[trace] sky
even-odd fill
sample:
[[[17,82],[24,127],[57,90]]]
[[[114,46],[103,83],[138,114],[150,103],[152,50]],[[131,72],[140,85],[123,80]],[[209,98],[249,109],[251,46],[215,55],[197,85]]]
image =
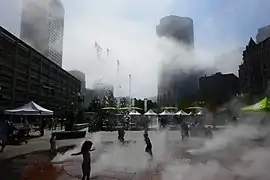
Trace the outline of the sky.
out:
[[[231,51],[241,47],[245,47],[250,37],[255,37],[258,28],[270,24],[270,2],[267,0],[206,0],[135,0],[75,0],[62,0],[65,7],[65,20],[63,52],[63,68],[67,70],[76,69],[80,70],[86,74],[87,78],[87,85],[89,88],[93,87],[93,83],[98,80],[102,83],[112,83],[116,86],[115,91],[117,95],[125,96],[129,94],[129,74],[131,74],[131,96],[142,98],[155,96],[157,93],[157,81],[159,65],[160,60],[168,55],[165,49],[169,47],[162,41],[156,37],[156,33],[155,26],[159,23],[159,19],[167,15],[187,16],[192,18],[194,22],[195,42],[195,49],[197,58],[196,63],[202,65],[217,66],[216,68],[221,71],[237,73],[237,66],[241,63],[241,59],[230,61],[230,66],[223,67],[223,63],[228,63],[228,61],[216,63],[212,62],[216,55]],[[20,14],[21,10],[20,0],[0,0],[0,25],[7,29],[19,37],[20,29]],[[98,59],[94,43],[97,42],[103,49],[110,48],[110,54],[108,57],[104,51]],[[119,73],[117,75],[117,59],[120,63]]]

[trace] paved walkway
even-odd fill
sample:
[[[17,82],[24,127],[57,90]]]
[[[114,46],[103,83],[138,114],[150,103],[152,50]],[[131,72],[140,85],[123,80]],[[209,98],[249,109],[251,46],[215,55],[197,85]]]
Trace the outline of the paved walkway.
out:
[[[0,172],[1,180],[17,180],[23,177],[27,177],[27,180],[38,180],[35,178],[39,176],[39,180],[77,180],[81,174],[81,161],[65,162],[65,163],[52,166],[50,163],[43,163],[49,160],[48,154],[49,144],[49,132],[43,137],[31,140],[30,140],[28,144],[23,144],[19,146],[8,146],[3,154],[0,155],[1,160],[0,163]],[[103,170],[95,175],[94,179],[101,180],[141,180],[156,180],[161,179],[161,175],[154,170],[148,170],[140,171],[136,169],[125,168],[119,169],[112,169],[111,167]],[[99,138],[98,141],[103,142],[110,142],[117,141],[117,132],[102,132],[97,134],[97,137],[91,137],[96,134],[87,134],[87,138]],[[181,145],[181,141],[179,141],[180,136],[180,132],[175,131],[173,132],[169,132],[166,137],[169,139],[172,145]],[[58,147],[69,146],[67,145],[78,144],[85,139],[73,139],[71,140],[65,140],[57,141]],[[126,138],[135,141],[143,141],[142,136],[143,132],[127,132]],[[161,137],[153,138],[156,136],[155,132],[149,132],[150,137],[154,142],[154,147],[156,147]],[[96,160],[102,152],[100,151],[94,151],[92,161]],[[186,142],[192,146],[201,140],[192,139]],[[92,168],[96,167],[95,162]],[[140,147],[139,151],[144,148]],[[112,162],[109,163],[113,166]]]

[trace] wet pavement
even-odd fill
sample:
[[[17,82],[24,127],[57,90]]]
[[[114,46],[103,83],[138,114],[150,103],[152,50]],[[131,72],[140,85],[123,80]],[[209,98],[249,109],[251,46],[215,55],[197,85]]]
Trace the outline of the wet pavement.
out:
[[[1,156],[0,167],[1,180],[15,180],[19,179],[24,180],[44,180],[42,179],[51,180],[73,180],[81,178],[81,159],[74,160],[52,165],[50,162],[50,154],[47,150],[49,146],[48,141],[48,137],[44,137],[32,140],[27,144],[20,146],[13,147],[13,146],[8,147],[5,152]],[[139,170],[135,168],[125,167],[118,167],[116,168],[109,167],[97,173],[95,173],[91,179],[104,180],[144,180],[156,180],[161,179],[161,174],[159,170],[155,169],[150,169]],[[116,142],[117,134],[116,132],[102,132],[99,141],[103,142],[104,148],[113,142]],[[64,147],[60,151],[64,152],[73,147],[67,145],[79,144],[77,143],[83,141],[83,139],[74,139],[72,140],[67,140],[57,141],[58,147]],[[169,132],[166,138],[168,138],[171,145],[179,146],[178,150],[183,142],[179,141],[180,136],[180,132]],[[142,132],[131,132],[126,135],[126,137],[133,141],[138,141],[142,139]],[[92,161],[93,161],[92,166],[95,166],[95,162],[99,157],[103,150],[93,153]],[[201,140],[191,139],[186,142],[185,146],[192,146]],[[150,137],[155,135],[155,132],[149,132]],[[87,139],[91,138],[92,134],[88,134]],[[177,158],[179,152],[173,153]]]

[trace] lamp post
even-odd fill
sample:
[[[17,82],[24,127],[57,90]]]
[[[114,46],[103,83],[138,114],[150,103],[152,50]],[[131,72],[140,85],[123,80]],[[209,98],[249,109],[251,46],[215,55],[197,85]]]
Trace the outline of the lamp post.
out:
[[[130,105],[130,107],[132,103],[131,90],[131,74],[129,74],[129,93]]]

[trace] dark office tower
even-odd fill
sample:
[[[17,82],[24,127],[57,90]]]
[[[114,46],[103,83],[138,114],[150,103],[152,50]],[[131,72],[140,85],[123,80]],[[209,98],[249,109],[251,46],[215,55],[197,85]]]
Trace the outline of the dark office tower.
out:
[[[201,70],[200,72],[191,70],[188,73],[178,65],[173,58],[167,57],[165,63],[162,63],[159,74],[158,85],[158,96],[157,94],[158,103],[162,106],[167,106],[176,105],[184,101],[192,101],[194,96],[198,89],[198,79],[202,74]],[[159,25],[156,26],[156,32],[159,37],[165,37],[169,39],[172,39],[180,44],[185,44],[178,50],[184,54],[179,54],[178,59],[189,58],[189,60],[193,60],[194,41],[193,20],[188,17],[180,17],[172,15],[171,16],[167,16],[161,19]],[[187,51],[183,51],[184,48]]]
[[[21,31],[20,35],[21,39],[55,63],[61,67],[62,65],[62,58],[63,40],[64,18],[64,12],[65,14],[64,8],[60,0],[22,0],[22,10]]]
[[[178,42],[180,42],[188,46],[193,47],[194,47],[194,38],[193,21],[191,18],[187,17],[179,17],[174,15],[170,15],[170,16],[163,17],[160,21],[159,25],[157,25],[156,30],[156,32],[159,37],[163,37],[172,38]]]
[[[270,37],[270,25],[266,26],[265,26],[259,29],[258,28],[258,32],[256,36],[256,43],[259,43]]]
[[[80,93],[85,93],[86,89],[86,78],[84,73],[78,70],[70,70],[72,71],[68,71],[68,72],[81,82],[81,90],[82,92]]]

